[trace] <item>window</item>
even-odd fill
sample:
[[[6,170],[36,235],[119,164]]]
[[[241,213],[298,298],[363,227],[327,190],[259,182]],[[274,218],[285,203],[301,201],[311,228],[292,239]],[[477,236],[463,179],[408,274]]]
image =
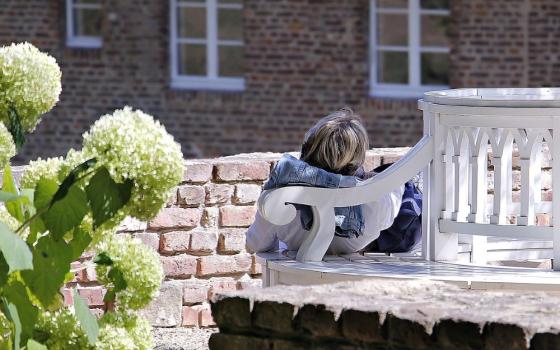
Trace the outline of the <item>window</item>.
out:
[[[385,97],[417,97],[426,91],[446,88],[448,84],[449,39],[447,33],[449,18],[449,0],[371,0],[371,27],[370,76],[371,85],[370,95]]]
[[[171,0],[171,28],[170,32],[171,72],[171,83],[173,87],[189,89],[232,90],[243,90],[245,85],[243,74],[243,58],[244,54],[242,24],[243,7],[242,0]]]
[[[99,48],[102,46],[101,29],[102,12],[101,5],[101,0],[66,0],[67,34],[67,47]]]

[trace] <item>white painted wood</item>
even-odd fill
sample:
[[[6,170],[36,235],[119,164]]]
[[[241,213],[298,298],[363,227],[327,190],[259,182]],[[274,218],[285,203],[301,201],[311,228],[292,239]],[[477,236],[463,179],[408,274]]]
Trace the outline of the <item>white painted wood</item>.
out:
[[[441,128],[441,132],[443,136],[444,147],[442,152],[443,172],[437,179],[441,179],[443,186],[443,190],[440,190],[444,199],[443,200],[444,206],[441,214],[442,218],[450,219],[455,211],[455,171],[456,169],[453,163],[454,148],[453,134],[449,128]]]
[[[506,224],[507,207],[511,200],[511,194],[512,190],[511,183],[511,171],[512,152],[513,138],[510,129],[491,129],[489,135],[492,148],[492,162],[494,166],[494,195],[493,214],[490,218],[490,223],[501,225]]]
[[[66,10],[66,46],[74,48],[83,48],[94,49],[101,48],[103,44],[103,39],[99,36],[88,36],[78,35],[74,30],[74,25],[77,20],[74,15],[74,9],[90,9],[101,10],[102,8],[101,2],[93,3],[95,2],[87,3],[78,3],[74,0],[65,0]]]
[[[560,136],[559,138],[560,130],[560,117],[554,120],[554,127],[552,133],[552,143],[548,146],[552,145],[551,150],[551,154],[553,159],[552,166],[552,173],[553,171],[552,180],[553,202],[553,212],[552,216],[553,232],[553,269],[560,272]]]
[[[431,242],[431,237],[436,228],[432,226],[433,206],[434,200],[433,196],[439,194],[435,189],[437,185],[434,182],[434,173],[436,169],[435,162],[439,162],[441,157],[437,155],[441,153],[437,150],[441,144],[441,139],[434,136],[436,131],[436,126],[438,122],[438,116],[432,113],[428,113],[424,116],[423,125],[424,135],[434,137],[434,159],[428,163],[426,167],[423,171],[423,182],[424,190],[423,194],[422,211],[422,255],[425,260],[431,260],[431,254],[430,248]],[[439,214],[439,209],[434,212]]]
[[[452,136],[454,153],[452,158],[455,176],[454,177],[454,210],[451,218],[456,221],[462,222],[466,221],[467,216],[470,210],[468,204],[469,172],[468,168],[469,152],[468,138],[463,128],[451,128],[450,132]]]
[[[526,226],[535,224],[535,194],[537,193],[534,188],[537,182],[537,173],[541,173],[540,163],[537,154],[541,154],[542,136],[539,130],[531,129],[514,129],[514,138],[519,151],[521,172],[520,214],[517,219],[517,224]],[[538,188],[538,194],[540,198],[540,188]]]
[[[492,236],[509,238],[514,237],[519,239],[534,240],[552,240],[552,227],[540,226],[528,226],[506,225],[488,224],[462,223],[450,220],[440,220],[440,232],[452,232],[471,235]]]

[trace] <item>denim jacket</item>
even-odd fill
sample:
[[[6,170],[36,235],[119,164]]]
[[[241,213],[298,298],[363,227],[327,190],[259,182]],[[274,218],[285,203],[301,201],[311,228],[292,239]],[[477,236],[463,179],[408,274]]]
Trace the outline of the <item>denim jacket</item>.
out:
[[[303,161],[288,154],[285,154],[273,169],[268,180],[264,185],[264,189],[268,190],[288,186],[298,185],[328,188],[346,188],[356,186],[359,180],[358,176],[346,176],[329,172],[320,168],[312,166]],[[361,207],[357,206],[335,208],[335,220],[336,222],[335,235],[346,238],[357,237],[363,234],[364,222]],[[302,226],[305,230],[310,230],[313,223],[313,217],[311,208],[305,205],[293,204],[300,213],[300,217]]]

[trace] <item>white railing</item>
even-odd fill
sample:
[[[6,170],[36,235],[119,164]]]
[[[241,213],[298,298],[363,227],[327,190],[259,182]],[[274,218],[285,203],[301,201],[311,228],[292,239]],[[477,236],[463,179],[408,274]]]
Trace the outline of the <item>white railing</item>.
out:
[[[356,205],[373,201],[405,182],[419,171],[424,170],[423,254],[426,259],[440,261],[457,261],[459,241],[465,240],[472,244],[471,262],[485,263],[487,236],[495,236],[526,240],[553,241],[553,256],[560,262],[560,215],[552,215],[551,226],[536,226],[536,214],[560,213],[560,201],[541,201],[541,176],[543,159],[552,165],[552,170],[560,169],[560,142],[555,142],[554,135],[560,134],[560,89],[460,89],[427,93],[425,100],[420,100],[419,107],[424,113],[424,137],[406,156],[384,172],[355,188],[339,189],[325,189],[294,186],[265,192],[259,203],[259,210],[266,219],[277,225],[288,224],[295,216],[295,209],[290,203],[312,205],[315,218],[313,228],[296,256],[299,261],[321,261],[334,235],[334,207]],[[512,195],[513,153],[519,153],[520,185],[519,199],[514,200]],[[560,198],[560,176],[552,176],[552,198]],[[493,175],[488,173],[488,160],[493,167]],[[492,202],[488,202],[488,192],[493,193]],[[489,186],[488,178],[493,179],[493,186]]]

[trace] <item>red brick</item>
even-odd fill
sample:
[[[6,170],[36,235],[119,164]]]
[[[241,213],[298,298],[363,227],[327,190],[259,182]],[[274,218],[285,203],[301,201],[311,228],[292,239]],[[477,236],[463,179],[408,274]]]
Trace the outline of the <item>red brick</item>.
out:
[[[234,187],[230,185],[224,184],[209,184],[205,186],[206,192],[206,204],[208,205],[228,203],[233,195]]]
[[[188,185],[183,185],[178,188],[178,204],[182,206],[198,206],[204,204],[205,198],[205,192],[204,187],[200,186]]]
[[[64,305],[67,306],[73,305],[73,290],[68,288],[62,288],[61,290],[62,296],[63,294]]]
[[[215,164],[215,175],[217,180],[222,181],[236,181],[259,180],[264,180],[268,178],[270,170],[270,166],[269,162],[252,160],[250,161],[228,161]]]
[[[243,290],[257,288],[262,288],[262,282],[261,278],[249,278],[245,279],[243,278],[238,281],[238,288],[239,290]]]
[[[191,233],[190,232],[180,231],[175,231],[162,234],[161,239],[160,250],[164,253],[168,253],[185,252],[189,250]]]
[[[160,259],[161,259],[165,276],[175,278],[187,278],[197,273],[197,259],[196,257],[184,254],[180,255],[172,256],[161,256]]]
[[[198,284],[192,283],[187,284],[183,289],[183,303],[187,305],[191,305],[204,302],[208,300],[209,286],[201,284],[202,282]]]
[[[191,239],[189,250],[191,254],[206,254],[214,252],[216,250],[218,238],[217,237],[217,232],[212,230],[194,230],[190,232]]]
[[[236,255],[231,255],[219,256],[221,255],[204,256],[200,258],[197,271],[197,276],[225,275],[239,273],[250,272],[251,266],[251,256],[248,254],[240,254]]]
[[[212,176],[212,166],[210,163],[194,161],[187,161],[185,165],[185,170],[183,180],[187,182],[200,183],[206,182],[210,180]]]
[[[237,290],[238,284],[236,280],[232,278],[220,278],[211,281],[211,285],[208,296],[211,300],[212,296],[217,293],[232,292]]]
[[[204,305],[199,305],[199,325],[202,327],[212,327],[216,325],[216,324],[213,319],[210,307],[208,304],[202,304]]]
[[[250,204],[255,203],[258,199],[261,192],[261,186],[252,184],[239,184],[235,186],[234,203],[239,204]]]
[[[198,327],[199,325],[199,308],[195,306],[183,306],[182,319],[182,326],[189,327]]]
[[[103,297],[104,299],[104,292],[101,286],[94,287],[84,287],[78,288],[78,292],[81,297],[84,298],[87,303],[90,307],[99,306],[104,306]]]
[[[245,249],[246,241],[246,229],[239,229],[233,228],[229,229],[221,229],[218,244],[218,251],[221,253],[231,254],[232,253],[237,253]]]
[[[536,214],[536,225],[539,226],[551,226],[551,215],[549,214]]]
[[[220,225],[223,227],[247,227],[251,225],[254,219],[256,212],[256,207],[252,206],[225,206],[220,208]]]
[[[152,232],[141,232],[133,234],[133,236],[141,241],[147,246],[155,250],[156,251],[158,251],[160,246],[160,236],[158,233]]]
[[[191,228],[198,226],[200,222],[202,211],[201,209],[193,208],[163,208],[153,220],[148,223],[148,228],[157,230],[166,229]]]
[[[206,228],[215,227],[217,227],[218,223],[219,212],[219,208],[213,207],[209,207],[204,209],[201,222],[202,226]]]
[[[262,265],[257,262],[256,257],[255,255],[252,255],[252,259],[251,272],[249,272],[253,275],[260,274],[262,274]]]

